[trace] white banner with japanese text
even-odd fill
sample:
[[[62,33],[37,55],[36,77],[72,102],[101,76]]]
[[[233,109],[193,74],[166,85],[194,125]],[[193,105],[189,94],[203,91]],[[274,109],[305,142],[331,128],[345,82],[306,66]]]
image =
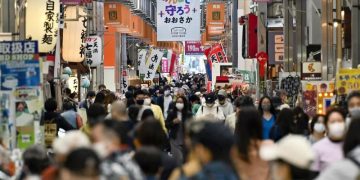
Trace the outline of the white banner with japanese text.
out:
[[[85,39],[85,41],[86,45],[85,50],[86,63],[90,66],[93,67],[97,67],[95,66],[101,65],[102,61],[102,41],[100,37],[98,36],[90,36]]]
[[[145,49],[141,49],[140,51],[139,49],[138,56],[138,69],[140,74],[145,74],[147,69],[146,64],[146,56],[148,51]]]
[[[157,49],[152,49],[149,56],[148,55],[147,62],[147,69],[145,75],[144,80],[153,80],[155,76],[157,70],[159,66],[164,53],[161,51]]]

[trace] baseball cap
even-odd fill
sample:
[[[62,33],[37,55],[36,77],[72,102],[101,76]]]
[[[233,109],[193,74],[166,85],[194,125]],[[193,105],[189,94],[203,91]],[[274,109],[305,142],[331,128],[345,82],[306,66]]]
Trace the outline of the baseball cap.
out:
[[[218,95],[221,95],[226,97],[227,95],[226,91],[222,89],[223,90],[219,90]]]
[[[206,99],[206,103],[210,104],[215,102],[216,99],[214,94],[212,93],[209,94],[205,96],[207,97],[204,99]]]
[[[263,145],[260,149],[260,156],[263,160],[267,161],[282,160],[296,167],[303,169],[309,169],[310,166],[315,157],[314,153],[311,148],[311,145],[305,137],[298,135],[288,135],[275,144],[269,145]]]

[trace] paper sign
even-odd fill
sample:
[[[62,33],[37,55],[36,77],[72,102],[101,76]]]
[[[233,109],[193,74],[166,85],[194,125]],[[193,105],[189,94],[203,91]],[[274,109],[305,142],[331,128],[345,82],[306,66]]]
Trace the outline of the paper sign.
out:
[[[147,69],[146,71],[144,80],[153,80],[155,76],[156,72],[156,71],[158,68],[161,60],[163,56],[163,52],[157,49],[152,49],[150,55],[147,60]]]
[[[140,51],[139,49],[138,57],[138,61],[139,73],[141,74],[145,74],[146,72],[146,60],[147,50],[145,49],[141,49]]]
[[[85,39],[85,44],[86,42],[85,49],[85,59],[87,64],[92,67],[96,67],[100,65],[102,62],[102,41],[100,37],[98,36],[90,36]]]

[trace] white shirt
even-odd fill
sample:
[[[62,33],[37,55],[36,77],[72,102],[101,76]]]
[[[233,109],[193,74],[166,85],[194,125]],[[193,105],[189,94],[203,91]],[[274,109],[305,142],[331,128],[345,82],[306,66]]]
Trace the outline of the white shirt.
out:
[[[164,96],[164,114],[165,120],[167,118],[168,114],[169,106],[172,101],[172,97],[170,96]]]
[[[226,117],[233,113],[234,113],[234,109],[232,104],[226,100],[224,105],[220,105],[219,103],[219,109],[220,107],[223,112],[225,116]]]
[[[224,113],[223,112],[219,106],[215,105],[213,107],[201,106],[198,111],[195,117],[196,120],[211,120],[224,121],[225,119]]]

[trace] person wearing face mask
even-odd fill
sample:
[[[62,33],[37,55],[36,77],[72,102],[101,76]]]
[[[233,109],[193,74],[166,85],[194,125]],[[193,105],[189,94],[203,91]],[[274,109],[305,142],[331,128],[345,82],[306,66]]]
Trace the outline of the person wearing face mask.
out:
[[[323,115],[316,115],[312,120],[310,126],[310,133],[311,133],[308,138],[311,144],[314,144],[325,137],[325,130],[326,130],[324,122],[325,120],[325,116]]]
[[[217,106],[215,102],[216,98],[214,93],[209,93],[211,94],[207,94],[205,98],[206,99],[205,104],[202,105],[198,110],[195,117],[196,120],[211,120],[207,117],[213,116],[212,117],[211,119],[216,119],[218,121],[224,121],[225,119],[224,113],[223,112],[220,107]]]
[[[167,133],[167,129],[166,129],[164,116],[162,111],[161,107],[157,105],[152,103],[151,96],[149,92],[145,90],[144,91],[144,106],[146,106],[150,107],[154,115],[154,118],[160,122],[165,132]]]
[[[181,96],[177,98],[175,106],[169,111],[169,114],[166,120],[166,126],[169,130],[170,143],[171,147],[171,152],[179,164],[182,164],[184,161],[184,126],[187,121],[192,118],[192,114],[190,111],[190,106],[185,96]]]
[[[252,98],[248,96],[243,96],[236,98],[234,102],[235,112],[226,117],[225,124],[231,131],[233,133],[234,133],[236,126],[236,124],[239,112],[240,112],[241,108],[248,107],[255,107]]]
[[[158,104],[161,108],[165,118],[166,120],[168,113],[169,107],[173,100],[171,95],[171,91],[169,90],[171,90],[170,86],[166,86],[165,85],[164,90],[160,90],[159,92],[160,96],[158,97],[158,101],[157,106]]]
[[[143,90],[137,90],[135,93],[135,98],[136,104],[139,108],[139,112],[137,116],[137,121],[140,122],[144,111],[148,109],[152,110],[151,109],[151,107],[149,106],[144,105],[145,99],[145,95],[147,93]]]
[[[258,109],[262,117],[263,127],[263,140],[271,139],[270,138],[270,132],[275,123],[276,117],[276,112],[273,104],[271,99],[268,97],[266,96],[260,99],[260,100]]]
[[[328,136],[314,144],[312,148],[315,153],[315,158],[314,162],[312,166],[312,170],[317,172],[321,172],[334,162],[341,160],[344,156],[342,150],[346,127],[345,124],[345,116],[341,109],[333,109],[328,111],[325,117],[325,121],[326,131]]]
[[[231,103],[230,104],[230,100],[227,98],[227,94],[225,90],[220,90],[218,93],[217,102],[219,106],[219,107],[223,112],[225,116],[226,117],[230,115],[232,112],[233,114],[234,109]]]
[[[349,126],[351,122],[351,118],[356,118],[360,117],[360,91],[353,91],[348,95],[347,100],[348,111],[349,113],[347,119],[346,117],[346,122],[347,126]]]
[[[83,108],[87,110],[88,110],[90,106],[94,103],[96,94],[95,95],[95,91],[89,91],[86,96],[86,99],[80,102],[79,108]]]

